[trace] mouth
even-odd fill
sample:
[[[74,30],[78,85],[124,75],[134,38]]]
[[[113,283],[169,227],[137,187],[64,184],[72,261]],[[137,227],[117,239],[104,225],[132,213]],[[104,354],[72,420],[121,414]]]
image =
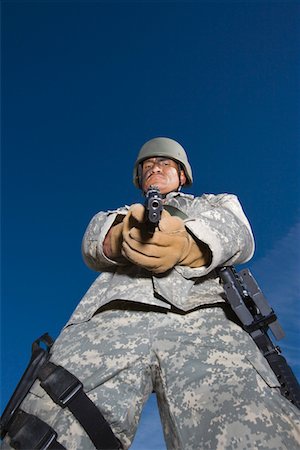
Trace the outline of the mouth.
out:
[[[147,181],[153,178],[163,178],[165,177],[161,174],[151,174],[147,177]]]

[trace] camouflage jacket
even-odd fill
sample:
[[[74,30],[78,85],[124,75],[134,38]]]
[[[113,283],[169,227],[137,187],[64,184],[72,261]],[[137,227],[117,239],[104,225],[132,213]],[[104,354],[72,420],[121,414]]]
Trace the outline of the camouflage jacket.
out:
[[[223,290],[214,269],[221,265],[228,265],[244,263],[252,257],[254,250],[254,240],[249,223],[236,196],[228,194],[205,194],[199,197],[181,193],[171,193],[167,195],[165,204],[172,205],[186,214],[185,227],[197,238],[208,245],[212,254],[212,261],[208,267],[192,268],[181,266],[176,266],[170,271],[164,275],[155,275],[130,263],[126,265],[121,265],[107,258],[103,252],[103,241],[108,231],[114,222],[120,220],[120,216],[125,215],[130,207],[126,206],[113,211],[101,212],[95,215],[88,226],[83,239],[82,250],[84,261],[91,269],[102,272],[91,286],[77,307],[68,323],[77,323],[87,320],[92,317],[99,308],[114,300],[125,300],[154,305],[170,309],[172,305],[183,311],[189,311],[201,305],[213,304],[224,300],[222,296]]]

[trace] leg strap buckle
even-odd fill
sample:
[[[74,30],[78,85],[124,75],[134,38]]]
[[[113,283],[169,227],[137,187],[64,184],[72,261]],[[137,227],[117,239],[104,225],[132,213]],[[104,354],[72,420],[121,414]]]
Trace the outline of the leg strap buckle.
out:
[[[57,440],[57,433],[46,423],[37,417],[19,409],[10,427],[8,434],[10,438],[10,445],[16,449],[36,449],[34,450],[66,449]]]
[[[70,402],[76,397],[83,387],[82,383],[73,375],[62,367],[49,362],[44,365],[40,371],[38,376],[41,381],[41,387],[46,391],[53,401],[63,408],[67,407]]]

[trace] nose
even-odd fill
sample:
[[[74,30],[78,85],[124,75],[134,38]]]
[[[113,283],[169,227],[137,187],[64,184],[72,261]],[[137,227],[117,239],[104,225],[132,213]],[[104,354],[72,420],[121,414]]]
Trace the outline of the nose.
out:
[[[151,170],[152,173],[158,173],[162,172],[161,163],[159,160],[156,160],[153,165],[152,169]]]
[[[153,167],[152,168],[152,173],[158,173],[162,171],[161,167],[159,163],[155,163]]]

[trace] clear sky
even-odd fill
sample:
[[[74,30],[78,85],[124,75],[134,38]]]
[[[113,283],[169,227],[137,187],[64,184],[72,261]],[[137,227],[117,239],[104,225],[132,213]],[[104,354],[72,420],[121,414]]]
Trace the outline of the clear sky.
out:
[[[286,332],[286,337],[280,345],[293,369],[300,378],[299,349],[300,186],[299,179],[300,121],[300,2],[283,1],[205,2],[165,1],[137,2],[117,1],[54,1],[48,2],[2,1],[2,240],[1,361],[2,409],[29,361],[31,342],[46,331],[56,336],[96,276],[82,262],[80,249],[82,236],[89,221],[96,212],[143,200],[132,184],[132,169],[137,152],[145,141],[158,135],[176,138],[188,151],[196,181],[191,190],[194,194],[229,192],[238,195],[252,225],[256,240],[256,252],[249,266],[275,309]],[[153,395],[146,407],[134,445],[133,450],[164,450],[164,445]]]

